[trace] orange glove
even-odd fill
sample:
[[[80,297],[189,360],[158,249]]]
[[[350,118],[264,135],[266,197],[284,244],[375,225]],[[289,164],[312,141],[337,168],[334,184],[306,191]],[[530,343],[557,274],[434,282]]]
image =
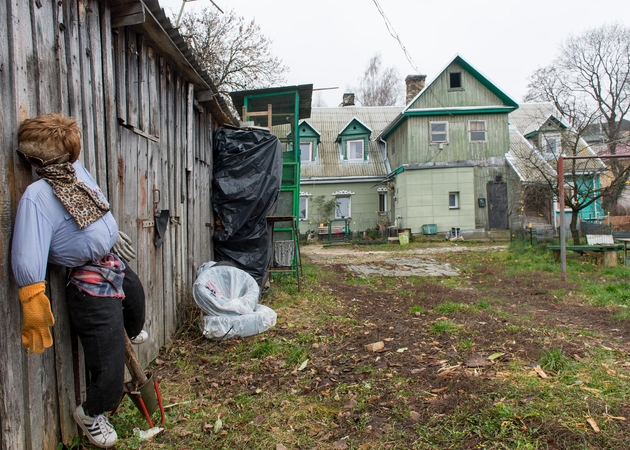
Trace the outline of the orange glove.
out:
[[[45,282],[39,282],[19,288],[18,293],[19,298],[22,305],[23,318],[22,335],[22,344],[29,349],[30,353],[41,353],[52,345],[53,341],[49,326],[53,326],[54,320],[49,301],[45,294]]]

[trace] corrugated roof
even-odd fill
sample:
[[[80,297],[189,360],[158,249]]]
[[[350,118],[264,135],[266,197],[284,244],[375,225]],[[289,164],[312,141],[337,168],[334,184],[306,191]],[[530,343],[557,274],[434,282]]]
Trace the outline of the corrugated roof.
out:
[[[318,145],[318,161],[313,163],[301,163],[301,180],[314,178],[386,177],[387,172],[383,157],[379,150],[378,145],[374,140],[389,123],[402,111],[403,107],[358,107],[317,108],[312,108],[310,118],[305,121],[321,133],[321,141]],[[339,146],[336,140],[338,135],[353,118],[356,118],[372,130],[369,145],[369,161],[353,163],[342,161]]]
[[[547,162],[542,156],[523,136],[518,130],[511,128],[509,132],[510,150],[506,155],[506,159],[510,165],[524,183],[544,183],[548,179],[557,179],[557,172]]]
[[[569,128],[569,125],[551,102],[538,102],[536,103],[524,103],[520,105],[520,108],[510,113],[509,118],[510,125],[514,127],[523,136],[527,136],[541,129],[541,128],[551,117],[562,127]],[[592,159],[576,160],[576,169],[579,171],[602,171],[606,169],[605,164],[599,159]],[[580,137],[577,143],[577,149],[576,156],[595,156],[595,152],[591,149],[584,139]],[[555,169],[557,165],[557,160],[554,158],[545,160]],[[565,165],[565,172],[569,172],[573,164],[566,160]],[[514,157],[519,154],[513,154]],[[564,139],[569,135],[565,135]]]
[[[539,130],[550,117],[553,117],[560,121],[562,121],[561,115],[551,102],[541,102],[539,103],[524,103],[520,104],[518,109],[509,114],[509,121],[524,137],[535,131]],[[560,122],[565,126],[568,126],[564,122]]]

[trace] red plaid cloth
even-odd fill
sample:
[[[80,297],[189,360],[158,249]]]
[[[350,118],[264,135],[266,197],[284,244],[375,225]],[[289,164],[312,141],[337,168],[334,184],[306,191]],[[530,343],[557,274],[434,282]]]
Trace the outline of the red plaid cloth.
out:
[[[125,263],[116,255],[110,253],[100,260],[94,263],[90,263],[72,269],[69,275],[70,282],[77,286],[77,288],[92,296],[103,297],[112,297],[124,299],[125,295],[122,286],[124,278]]]

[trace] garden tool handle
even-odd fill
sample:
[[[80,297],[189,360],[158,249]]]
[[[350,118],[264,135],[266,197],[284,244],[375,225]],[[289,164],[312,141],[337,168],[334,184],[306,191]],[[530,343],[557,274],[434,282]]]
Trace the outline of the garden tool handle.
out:
[[[145,373],[139,363],[134,351],[130,339],[125,332],[125,362],[128,369],[134,381],[140,385],[145,384],[148,380]]]

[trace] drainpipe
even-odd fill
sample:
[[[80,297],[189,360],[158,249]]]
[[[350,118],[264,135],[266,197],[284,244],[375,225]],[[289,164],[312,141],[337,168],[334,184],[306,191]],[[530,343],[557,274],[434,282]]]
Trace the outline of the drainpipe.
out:
[[[391,168],[390,163],[388,159],[387,152],[387,142],[381,138],[379,137],[378,142],[382,145],[383,151],[383,155],[384,163],[386,167],[386,170],[387,174],[391,173]]]

